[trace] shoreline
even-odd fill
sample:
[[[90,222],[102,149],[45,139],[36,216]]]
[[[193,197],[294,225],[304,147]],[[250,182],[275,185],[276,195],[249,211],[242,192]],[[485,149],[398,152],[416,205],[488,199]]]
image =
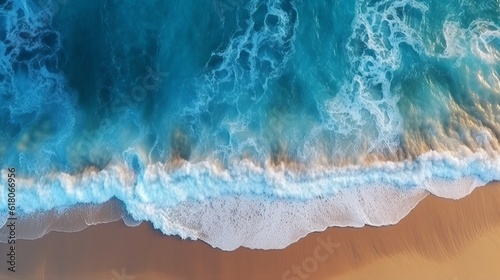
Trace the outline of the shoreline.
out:
[[[312,233],[282,250],[255,250],[243,248],[228,252],[213,248],[201,241],[182,240],[178,237],[166,236],[153,229],[150,223],[144,223],[137,227],[129,228],[121,221],[94,226],[75,233],[52,232],[37,240],[19,240],[17,255],[18,271],[11,274],[4,265],[0,272],[0,279],[73,279],[113,279],[120,275],[130,275],[141,279],[300,279],[306,276],[310,279],[365,279],[368,272],[377,279],[393,279],[394,275],[408,279],[420,277],[436,280],[435,275],[446,275],[446,279],[462,279],[463,269],[468,269],[470,275],[481,275],[492,278],[500,274],[500,269],[493,265],[486,269],[480,264],[489,260],[477,256],[474,263],[458,267],[459,263],[470,256],[479,245],[489,249],[488,254],[493,260],[500,259],[500,241],[493,239],[500,234],[500,183],[496,182],[476,189],[468,196],[459,200],[445,199],[429,195],[424,199],[402,220],[396,225],[379,227],[345,228],[333,227],[321,232]],[[419,275],[413,264],[408,259],[417,260]],[[0,248],[5,252],[7,244],[0,244]],[[461,269],[454,274],[446,269]]]
[[[323,231],[330,226],[346,227],[381,226],[399,223],[429,192],[440,197],[457,199],[468,195],[475,188],[485,184],[482,177],[475,175],[446,180],[432,177],[429,170],[443,176],[456,169],[465,171],[479,164],[487,178],[498,178],[497,163],[493,160],[482,162],[470,158],[463,162],[456,162],[444,156],[445,166],[436,170],[424,164],[437,164],[432,161],[416,162],[411,165],[374,166],[374,173],[366,174],[357,168],[345,170],[339,173],[312,173],[303,178],[284,171],[273,171],[246,166],[239,172],[229,173],[216,170],[211,166],[187,164],[172,174],[166,171],[161,163],[149,166],[142,177],[123,166],[114,165],[104,170],[77,177],[62,174],[51,176],[22,189],[22,198],[19,202],[27,214],[26,230],[20,228],[19,238],[32,239],[43,234],[57,225],[60,231],[75,232],[91,224],[114,221],[125,216],[131,221],[149,221],[166,235],[176,235],[194,240],[201,239],[213,246],[229,251],[242,246],[255,249],[281,249],[312,232]],[[115,197],[126,209],[102,214],[94,208],[100,208]],[[405,189],[404,182],[394,185],[389,182],[398,178],[408,183],[422,178],[417,187]],[[361,186],[343,187],[350,180],[356,180],[362,178],[361,182],[371,182]],[[70,217],[63,217],[64,222],[57,221],[57,215],[68,212]],[[59,198],[52,203],[39,198],[52,196]],[[72,223],[76,215],[80,223],[76,229]],[[49,217],[51,221],[40,221],[39,216]],[[0,234],[0,241],[5,242],[5,234]],[[32,220],[41,231],[34,229]],[[89,211],[95,214],[89,220]],[[284,228],[275,225],[287,224]],[[4,233],[6,228],[1,228],[0,233]],[[20,179],[20,184],[28,183]],[[45,207],[51,211],[44,212]]]

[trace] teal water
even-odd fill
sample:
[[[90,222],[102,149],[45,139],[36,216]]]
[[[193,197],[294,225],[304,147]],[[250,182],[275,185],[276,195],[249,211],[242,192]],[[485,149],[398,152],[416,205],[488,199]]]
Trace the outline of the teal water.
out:
[[[471,177],[484,182],[500,179],[500,6],[498,1],[412,1],[408,0],[352,1],[247,0],[183,1],[77,1],[0,0],[0,159],[2,170],[14,166],[30,187],[18,190],[24,214],[84,203],[103,203],[114,196],[123,201],[128,212],[136,219],[161,223],[137,204],[174,207],[182,202],[227,196],[249,196],[255,198],[301,200],[334,195],[339,189],[384,184],[404,191],[422,187],[424,181],[439,179],[451,181]],[[54,197],[53,203],[42,202],[44,196]]]

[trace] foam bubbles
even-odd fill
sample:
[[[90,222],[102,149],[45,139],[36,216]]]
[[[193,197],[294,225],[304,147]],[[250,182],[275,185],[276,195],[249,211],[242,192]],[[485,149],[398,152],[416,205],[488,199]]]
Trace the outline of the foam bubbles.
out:
[[[245,160],[224,169],[218,165],[207,161],[196,163],[185,162],[175,167],[160,163],[149,163],[142,171],[132,170],[125,164],[115,163],[102,170],[88,170],[81,174],[73,175],[62,173],[46,175],[39,179],[19,179],[17,193],[18,212],[22,219],[41,212],[57,210],[61,213],[83,203],[101,204],[115,197],[122,201],[128,215],[125,219],[135,226],[141,221],[149,221],[165,234],[204,240],[214,246],[230,251],[240,246],[255,248],[283,248],[311,231],[322,230],[329,226],[352,226],[359,227],[367,224],[379,226],[396,223],[403,217],[429,192],[439,196],[457,199],[469,194],[474,188],[490,181],[500,179],[500,158],[483,152],[470,154],[466,156],[450,152],[446,153],[429,152],[412,161],[396,162],[380,162],[365,166],[348,166],[340,168],[310,167],[307,171],[299,172],[269,166],[260,166]],[[87,224],[106,222],[117,215],[94,216]],[[29,236],[39,236],[47,232],[44,227],[35,227]],[[79,230],[82,225],[72,227],[51,227],[55,230]],[[6,210],[7,204],[3,200],[0,207]],[[3,181],[7,178],[7,172],[2,170]],[[6,189],[0,189],[0,195],[6,195]]]
[[[360,187],[340,191],[334,196],[312,199],[305,202],[280,200],[273,201],[244,197],[224,197],[198,203],[187,202],[174,209],[165,213],[171,225],[176,225],[184,230],[180,235],[184,238],[201,239],[213,246],[226,250],[234,250],[241,246],[257,249],[281,249],[296,241],[311,232],[321,231],[333,225],[343,227],[347,226],[360,227],[366,224],[377,226],[397,223],[404,216],[422,199],[427,195],[426,191],[419,189],[404,192],[392,187],[380,186]],[[156,227],[164,232],[171,231],[162,224],[153,223]]]
[[[470,26],[469,31],[472,35],[472,52],[483,60],[491,64],[500,62],[500,28],[495,24],[489,22],[481,21],[474,21]]]
[[[415,1],[395,1],[389,0],[366,3],[359,1],[356,8],[357,15],[352,24],[353,33],[346,44],[353,73],[350,81],[346,81],[338,93],[324,105],[319,105],[324,115],[325,128],[360,144],[356,149],[360,152],[368,153],[375,150],[393,149],[397,147],[399,143],[398,137],[402,129],[402,119],[397,106],[398,97],[391,89],[391,84],[394,73],[402,63],[402,45],[406,44],[412,47],[414,51],[420,52],[421,46],[418,34],[410,24],[408,13],[402,13],[401,10],[416,10],[422,17],[427,9],[425,5]],[[367,146],[365,151],[359,151],[364,142]]]
[[[447,57],[457,56],[462,57],[466,54],[466,49],[463,45],[465,40],[466,40],[464,32],[461,30],[458,22],[454,22],[446,21],[443,27],[443,33],[445,38],[446,44],[446,48],[444,52],[444,56]]]
[[[446,20],[443,27],[443,32],[446,42],[446,48],[442,57],[457,57],[462,58],[469,54],[479,57],[482,61],[489,64],[496,63],[500,60],[500,28],[495,23],[481,20],[474,20],[466,29],[460,28],[460,24],[458,22]]]
[[[179,115],[184,119],[188,120],[192,138],[198,138],[200,147],[197,149],[202,153],[210,150],[211,155],[226,160],[233,154],[249,149],[265,155],[257,141],[247,141],[250,135],[259,133],[258,129],[261,125],[258,120],[262,118],[259,107],[264,103],[268,92],[270,82],[280,76],[294,49],[295,31],[299,22],[296,8],[293,1],[273,0],[261,1],[253,0],[235,9],[232,14],[236,21],[236,28],[227,41],[212,53],[205,67],[205,74],[197,81],[196,98],[189,106],[179,108]],[[228,20],[229,15],[224,16],[223,26]],[[214,123],[219,124],[216,128]]]

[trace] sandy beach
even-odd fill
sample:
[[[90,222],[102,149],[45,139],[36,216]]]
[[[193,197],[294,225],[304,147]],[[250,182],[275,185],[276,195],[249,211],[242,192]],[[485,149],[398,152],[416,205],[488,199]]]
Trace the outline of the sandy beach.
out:
[[[132,228],[125,226],[121,221],[102,225],[92,226],[78,233],[65,233],[53,232],[38,240],[17,242],[17,261],[15,273],[9,272],[5,261],[0,274],[0,279],[110,279],[118,280],[165,279],[286,279],[294,280],[309,279],[445,279],[453,280],[470,279],[500,279],[500,206],[500,183],[493,183],[477,189],[470,195],[458,201],[439,198],[430,195],[417,205],[413,211],[398,224],[384,227],[344,228],[330,228],[323,232],[313,233],[282,250],[251,250],[243,247],[230,253],[215,249],[201,241],[180,240],[180,238],[163,236],[148,223]],[[7,252],[7,244],[0,244],[1,252]]]

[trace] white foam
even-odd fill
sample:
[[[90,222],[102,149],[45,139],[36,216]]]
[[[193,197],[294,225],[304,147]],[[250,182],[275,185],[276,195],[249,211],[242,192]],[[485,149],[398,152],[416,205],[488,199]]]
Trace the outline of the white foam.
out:
[[[392,149],[398,146],[399,136],[402,129],[402,119],[397,104],[399,96],[390,90],[393,74],[401,66],[402,52],[401,46],[405,44],[410,46],[418,53],[422,49],[420,37],[410,24],[406,14],[399,15],[398,9],[412,9],[419,12],[423,16],[427,10],[427,6],[416,1],[405,0],[399,1],[386,0],[384,1],[373,1],[367,4],[359,0],[356,6],[356,16],[352,24],[353,33],[347,43],[347,47],[353,75],[349,77],[337,94],[325,104],[318,105],[322,114],[325,128],[334,132],[338,135],[348,138],[350,142],[358,142],[360,146],[367,145],[366,151],[357,151],[362,153],[374,150]],[[351,139],[356,135],[357,139]]]
[[[304,202],[280,200],[275,201],[236,197],[231,197],[209,200],[198,203],[190,202],[184,203],[170,211],[162,212],[162,216],[167,217],[169,226],[174,225],[183,229],[182,238],[201,239],[213,246],[226,250],[233,250],[241,246],[259,249],[278,249],[283,248],[312,232],[321,231],[331,226],[352,227],[360,227],[366,224],[377,226],[397,223],[404,216],[422,199],[427,195],[426,191],[419,189],[403,192],[397,189],[385,186],[371,186],[366,188],[360,187],[339,191],[336,195],[325,198],[317,198]],[[165,233],[171,231],[163,224],[153,224]]]
[[[469,27],[469,31],[472,35],[472,52],[479,57],[484,61],[491,64],[498,63],[500,60],[500,50],[499,46],[500,42],[500,27],[490,22],[475,20]],[[496,42],[496,45],[491,43]]]
[[[368,224],[377,226],[397,223],[403,217],[429,192],[439,196],[456,199],[467,195],[476,187],[500,178],[500,157],[483,152],[469,153],[467,157],[451,152],[445,153],[429,152],[412,161],[375,163],[368,166],[354,166],[339,168],[311,167],[302,173],[267,166],[258,166],[248,161],[242,161],[225,170],[210,162],[186,163],[176,169],[161,163],[148,164],[137,174],[124,164],[115,163],[100,171],[88,170],[82,174],[70,175],[62,173],[45,175],[38,180],[28,179],[18,179],[16,196],[19,216],[23,217],[55,209],[62,212],[82,203],[102,204],[115,196],[122,201],[128,214],[127,220],[134,225],[141,221],[150,221],[165,234],[204,240],[214,246],[227,250],[243,246],[254,248],[282,248],[310,232],[321,230],[329,226],[351,226],[358,227]],[[70,225],[64,222],[62,227],[37,225],[27,234],[32,237],[41,236],[51,229],[73,231],[81,229],[84,224]],[[121,214],[96,217],[85,224],[95,224],[116,219]],[[1,200],[0,207],[5,214],[7,207],[6,201]],[[6,189],[0,189],[0,197],[7,197]],[[2,179],[6,181],[7,171],[2,170]]]
[[[440,57],[449,57],[461,59],[467,55],[473,55],[480,58],[480,60],[489,64],[498,63],[500,60],[500,51],[499,47],[500,41],[500,27],[492,22],[480,20],[475,20],[466,28],[460,28],[460,24],[458,22],[446,20],[444,24],[443,29],[443,33],[446,43],[446,48],[444,52]]]
[[[443,34],[445,38],[446,46],[443,56],[446,57],[461,57],[465,56],[467,50],[464,45],[466,40],[465,35],[458,22],[446,21],[443,27]]]
[[[237,154],[241,151],[251,150],[257,153],[266,154],[262,149],[263,145],[253,141],[247,141],[250,135],[256,136],[261,132],[252,127],[252,122],[261,119],[260,112],[262,103],[268,93],[268,85],[272,79],[279,77],[294,50],[294,44],[296,29],[299,23],[294,3],[281,0],[269,0],[263,1],[253,0],[234,8],[232,13],[235,18],[237,27],[226,43],[213,52],[205,68],[205,72],[196,84],[196,98],[190,101],[191,106],[179,106],[177,115],[181,118],[180,122],[188,120],[193,138],[199,139],[196,153],[201,154],[205,151],[211,151],[212,156],[227,159],[229,155]],[[218,126],[204,124],[211,118],[216,119],[222,117],[220,111],[225,112]],[[276,18],[275,24],[270,22],[269,18]],[[285,8],[289,3],[290,9]]]

